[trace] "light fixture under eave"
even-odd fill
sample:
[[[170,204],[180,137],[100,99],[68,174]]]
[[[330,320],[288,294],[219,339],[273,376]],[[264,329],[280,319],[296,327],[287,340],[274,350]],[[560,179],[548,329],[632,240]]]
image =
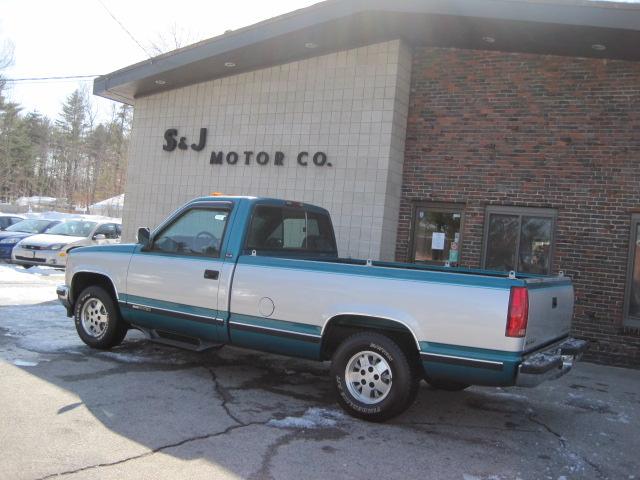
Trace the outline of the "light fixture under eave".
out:
[[[594,44],[590,46],[592,47],[591,48],[596,51],[602,51],[606,50],[606,46],[602,44]]]
[[[225,61],[224,66],[228,68],[232,68],[236,66],[236,63],[232,62],[226,62]]]
[[[160,85],[165,85],[167,82],[166,81],[161,79],[158,79],[154,81],[155,84]]]
[[[485,42],[491,44],[495,43],[495,38],[490,36],[483,36],[482,39]]]
[[[311,42],[308,42],[304,44],[305,48],[312,49],[314,49],[318,47],[319,46],[315,43]]]

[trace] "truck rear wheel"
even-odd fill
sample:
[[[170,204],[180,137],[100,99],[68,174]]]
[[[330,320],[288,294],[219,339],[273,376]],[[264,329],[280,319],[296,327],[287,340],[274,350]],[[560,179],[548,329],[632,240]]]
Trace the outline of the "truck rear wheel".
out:
[[[84,343],[93,348],[100,349],[109,349],[121,343],[126,335],[128,327],[122,318],[112,296],[103,288],[96,286],[90,286],[82,291],[74,307],[74,319],[77,332]]]
[[[405,354],[395,341],[384,335],[373,332],[361,332],[351,336],[342,342],[333,355],[331,372],[339,403],[350,415],[370,421],[384,421],[401,413],[409,407],[415,399],[419,378],[415,375]]]

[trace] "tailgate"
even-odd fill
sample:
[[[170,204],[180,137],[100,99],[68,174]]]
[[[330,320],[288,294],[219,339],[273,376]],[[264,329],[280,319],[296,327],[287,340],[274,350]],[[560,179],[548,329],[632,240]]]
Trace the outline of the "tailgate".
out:
[[[573,313],[574,299],[573,286],[568,278],[556,277],[558,278],[530,279],[526,280],[528,292],[529,304],[528,321],[525,338],[524,350],[529,351],[536,348],[568,335],[570,330]]]

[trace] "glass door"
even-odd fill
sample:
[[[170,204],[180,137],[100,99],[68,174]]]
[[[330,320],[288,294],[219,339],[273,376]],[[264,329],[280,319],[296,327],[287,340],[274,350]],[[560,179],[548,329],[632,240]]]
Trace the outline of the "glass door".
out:
[[[627,299],[625,303],[625,311],[626,323],[636,326],[640,326],[640,214],[632,215],[631,230],[631,238],[629,254],[629,263],[627,283]]]
[[[439,265],[458,266],[460,259],[461,234],[462,220],[462,207],[455,205],[418,205],[415,209],[412,237],[413,247],[413,261]]]

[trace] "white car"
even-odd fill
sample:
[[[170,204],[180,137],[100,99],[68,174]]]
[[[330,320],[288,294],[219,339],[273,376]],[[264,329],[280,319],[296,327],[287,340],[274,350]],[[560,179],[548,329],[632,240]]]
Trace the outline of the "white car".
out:
[[[67,253],[72,249],[83,246],[119,243],[121,235],[121,224],[113,221],[99,221],[83,219],[76,219],[63,222],[50,229],[46,233],[31,236],[17,243],[12,252],[12,263],[28,268],[35,265],[44,265],[62,268],[66,266]]]

